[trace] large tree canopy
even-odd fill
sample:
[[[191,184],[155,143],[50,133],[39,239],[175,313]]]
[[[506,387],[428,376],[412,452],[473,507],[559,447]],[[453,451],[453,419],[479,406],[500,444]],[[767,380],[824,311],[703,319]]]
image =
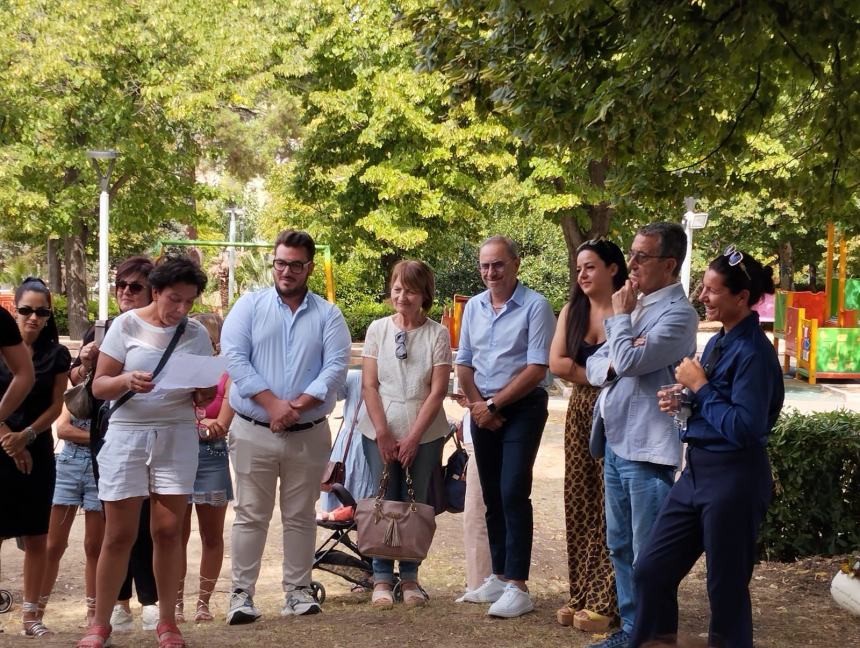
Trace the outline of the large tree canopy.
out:
[[[653,1],[540,0],[525,3],[472,0],[429,0],[407,16],[420,41],[423,67],[445,73],[456,97],[476,99],[478,105],[503,116],[528,143],[568,148],[585,163],[603,163],[606,173],[601,186],[609,190],[613,206],[626,198],[659,206],[688,193],[728,199],[737,191],[767,191],[772,199],[798,201],[805,217],[856,222],[858,209],[854,194],[860,180],[860,133],[852,124],[860,106],[860,58],[858,54],[858,2],[845,0],[757,2],[687,0]]]

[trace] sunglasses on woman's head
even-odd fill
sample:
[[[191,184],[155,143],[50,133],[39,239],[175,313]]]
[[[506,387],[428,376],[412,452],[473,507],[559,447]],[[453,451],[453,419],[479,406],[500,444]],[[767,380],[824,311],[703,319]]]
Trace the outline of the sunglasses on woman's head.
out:
[[[31,307],[27,306],[21,306],[17,308],[17,313],[25,317],[29,317],[35,313],[38,317],[43,318],[48,317],[52,314],[52,310],[48,308],[40,307],[35,309]]]
[[[126,289],[133,294],[138,294],[144,289],[144,285],[138,282],[127,282],[123,280],[117,280],[115,283],[117,292],[122,291]]]
[[[744,255],[736,248],[735,244],[731,244],[726,247],[723,253],[723,256],[728,258],[728,262],[731,267],[739,266],[740,268],[746,276],[748,280],[752,280],[743,262]]]

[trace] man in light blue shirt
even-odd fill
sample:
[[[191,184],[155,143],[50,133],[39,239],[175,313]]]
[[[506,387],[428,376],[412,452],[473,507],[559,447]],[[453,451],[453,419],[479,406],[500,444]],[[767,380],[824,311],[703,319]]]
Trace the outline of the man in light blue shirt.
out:
[[[229,313],[223,327],[221,342],[232,383],[229,401],[236,414],[230,429],[230,454],[236,476],[235,520],[232,529],[232,585],[227,622],[232,625],[252,622],[261,616],[252,600],[280,479],[280,504],[283,533],[283,585],[286,596],[282,616],[313,614],[321,611],[309,588],[316,536],[315,503],[319,496],[320,480],[328,460],[331,436],[327,418],[346,379],[351,340],[347,325],[339,309],[307,289],[307,280],[313,270],[314,240],[305,232],[285,230],[276,239],[273,266],[275,286],[241,296]]]
[[[484,241],[479,254],[479,267],[482,279],[488,290],[469,300],[464,311],[457,357],[457,375],[471,412],[474,452],[487,511],[486,516],[493,572],[478,589],[466,593],[460,600],[475,603],[492,603],[487,614],[507,618],[520,616],[534,609],[526,584],[530,566],[533,531],[533,512],[530,498],[533,466],[547,416],[549,350],[555,327],[555,317],[546,299],[517,280],[520,261],[514,243],[505,237],[495,236]]]

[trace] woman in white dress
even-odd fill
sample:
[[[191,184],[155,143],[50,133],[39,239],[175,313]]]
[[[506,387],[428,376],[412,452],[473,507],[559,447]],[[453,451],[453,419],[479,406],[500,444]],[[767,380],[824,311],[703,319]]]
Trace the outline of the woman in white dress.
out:
[[[406,260],[395,265],[391,278],[391,300],[396,314],[372,322],[367,331],[363,353],[363,392],[367,413],[359,423],[364,449],[375,483],[379,484],[385,465],[389,467],[390,475],[385,497],[390,500],[409,501],[407,481],[409,477],[416,501],[426,503],[431,470],[440,463],[442,448],[449,428],[442,405],[448,386],[452,360],[449,334],[446,328],[426,317],[435,297],[435,280],[432,270],[422,261]],[[394,564],[393,560],[373,559],[374,583],[372,605],[385,609],[393,605]],[[399,570],[404,604],[411,606],[424,605],[428,597],[418,583],[419,562],[399,561]]]

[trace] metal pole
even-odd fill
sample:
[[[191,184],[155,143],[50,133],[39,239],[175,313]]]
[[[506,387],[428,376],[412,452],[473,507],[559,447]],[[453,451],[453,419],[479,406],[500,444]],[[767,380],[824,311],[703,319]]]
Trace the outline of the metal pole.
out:
[[[108,317],[109,279],[109,182],[117,155],[116,151],[111,150],[101,151],[90,150],[87,154],[99,178],[100,186],[99,213],[99,296],[98,319],[105,321]],[[107,168],[103,173],[99,163],[100,159],[107,161]]]
[[[236,211],[233,207],[227,210],[230,216],[229,233],[229,241],[231,244],[228,248],[228,305],[232,303],[235,293],[235,269],[236,249],[234,244],[236,237]]]
[[[99,297],[98,320],[106,320],[108,316],[109,274],[109,193],[103,188],[100,194],[99,209]]]
[[[692,213],[695,206],[696,198],[688,196],[684,200],[686,211],[684,215],[682,223],[686,234],[686,252],[681,271],[681,282],[686,295],[689,297],[690,289],[691,263],[693,233],[692,224]]]

